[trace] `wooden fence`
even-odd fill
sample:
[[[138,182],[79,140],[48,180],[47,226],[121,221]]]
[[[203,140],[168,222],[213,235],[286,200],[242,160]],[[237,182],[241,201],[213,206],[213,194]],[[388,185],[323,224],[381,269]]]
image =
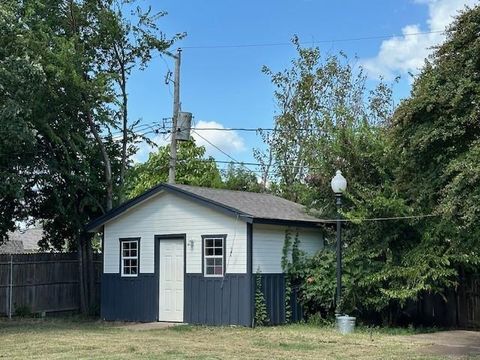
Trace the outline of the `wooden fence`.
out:
[[[474,275],[464,276],[465,285],[462,289],[463,293],[459,295],[460,299],[464,301],[460,303],[458,307],[458,318],[460,324],[465,324],[465,327],[480,328],[480,274],[476,274]]]
[[[11,303],[13,313],[20,308],[27,309],[33,313],[79,311],[79,289],[78,262],[76,253],[34,253],[32,254],[0,254],[0,315],[8,315]],[[410,320],[419,325],[433,325],[445,327],[480,328],[480,273],[462,273],[459,277],[459,286],[455,289],[446,291],[444,296],[424,294],[418,301],[412,302],[408,314]],[[96,300],[99,305],[100,298],[100,284],[102,265],[101,255],[95,255],[94,260],[97,290],[96,295]]]
[[[11,307],[13,314],[20,309],[34,313],[51,312],[79,311],[79,286],[78,261],[76,253],[33,253],[31,254],[0,254],[0,315],[8,315]],[[96,255],[94,260],[96,277],[97,289],[99,289],[101,270],[101,256]],[[99,299],[99,291],[97,291],[97,299]]]
[[[412,312],[412,316],[418,324],[444,327],[465,328],[480,328],[480,273],[469,273],[461,272],[458,281],[458,285],[456,289],[448,289],[442,296],[438,295],[424,294],[416,304],[416,309]]]

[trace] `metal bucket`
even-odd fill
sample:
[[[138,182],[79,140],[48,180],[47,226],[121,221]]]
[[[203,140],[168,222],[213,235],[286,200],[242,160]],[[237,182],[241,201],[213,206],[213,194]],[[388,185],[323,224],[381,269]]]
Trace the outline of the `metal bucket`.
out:
[[[337,330],[342,334],[346,334],[353,333],[355,326],[356,319],[357,318],[346,315],[342,315],[344,316],[337,316],[336,318],[336,322]]]

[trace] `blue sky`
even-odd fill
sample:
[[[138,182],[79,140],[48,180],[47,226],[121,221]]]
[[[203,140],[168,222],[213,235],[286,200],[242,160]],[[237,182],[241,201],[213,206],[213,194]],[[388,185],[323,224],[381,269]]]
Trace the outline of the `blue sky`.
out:
[[[435,33],[416,35],[409,34],[442,30],[454,14],[466,4],[472,5],[477,2],[473,0],[346,0],[340,1],[290,0],[235,1],[206,0],[200,1],[168,0],[164,1],[144,0],[156,10],[169,12],[160,22],[162,30],[168,35],[186,31],[187,37],[173,47],[183,47],[181,74],[181,96],[182,110],[192,112],[197,126],[250,127],[271,127],[275,110],[272,85],[267,77],[261,73],[261,66],[266,65],[273,70],[283,70],[295,55],[293,45],[228,48],[207,48],[214,46],[274,43],[288,43],[295,33],[304,42],[312,42],[324,53],[335,53],[342,49],[351,57],[358,56],[370,75],[369,85],[373,86],[377,77],[381,75],[389,79],[399,74],[403,79],[393,88],[396,100],[408,96],[411,81],[407,72],[416,72],[429,52],[429,47],[442,41],[443,34]],[[168,58],[155,58],[146,71],[134,71],[128,87],[131,120],[141,118],[143,123],[160,122],[172,114],[172,85],[166,86],[163,79],[169,67],[173,71],[173,61]],[[260,138],[253,133],[204,131],[200,133],[239,161],[253,161],[252,148],[260,146]],[[219,160],[229,159],[206,143],[207,153]],[[150,149],[144,144],[136,158],[140,161],[145,160]],[[342,41],[346,39],[382,36],[384,38]],[[162,143],[166,140],[157,136],[156,141]],[[197,143],[206,144],[202,139],[197,138]]]

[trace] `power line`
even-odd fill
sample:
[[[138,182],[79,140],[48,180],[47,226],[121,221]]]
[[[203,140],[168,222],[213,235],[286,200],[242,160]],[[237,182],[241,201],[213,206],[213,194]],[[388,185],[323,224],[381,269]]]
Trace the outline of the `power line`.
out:
[[[190,130],[195,131],[243,131],[250,132],[269,131],[280,131],[279,129],[271,128],[218,128],[220,127],[214,128],[197,128],[193,127],[195,128],[190,128]],[[305,128],[304,128],[293,129],[296,131],[303,131],[312,130],[315,128],[309,128],[311,129]]]
[[[248,164],[242,162],[226,161],[217,160],[212,158],[208,159],[195,159],[195,161],[208,163],[209,162],[213,162],[219,164],[225,164],[225,165],[229,164],[240,165],[244,167],[247,170],[252,173],[264,174],[265,172],[261,170],[254,170],[246,167]],[[219,167],[218,169],[222,171],[226,171],[229,169],[226,167]],[[189,161],[186,159],[182,159],[177,162],[182,163]],[[274,171],[271,170],[267,172],[270,174],[274,174]]]
[[[269,165],[278,167],[289,168],[305,169],[314,170],[323,170],[323,168],[314,166],[304,165],[299,165],[283,164],[273,163]],[[215,162],[219,164],[227,164],[236,163],[240,165],[247,166],[255,166],[262,167],[266,165],[264,164],[251,162],[233,161],[229,161],[219,160],[213,159],[214,163]],[[212,160],[208,159],[201,160],[203,161],[212,161]],[[275,171],[271,171],[272,173]]]
[[[351,223],[357,222],[380,221],[402,220],[415,219],[421,219],[423,218],[438,217],[442,215],[438,214],[422,214],[420,215],[401,216],[393,217],[385,217],[365,218],[361,218],[339,219],[321,219],[321,222],[335,223],[336,221],[347,222],[353,222]]]
[[[215,148],[223,154],[232,160],[234,163],[241,164],[240,162],[227,153],[216,145],[211,142],[211,141],[199,134],[194,131],[198,136]]]
[[[238,164],[243,167],[247,170],[252,172],[253,174],[253,171],[234,158],[219,147],[211,142],[211,141],[194,131],[198,136],[215,148],[223,154],[232,160],[233,162]]]
[[[247,162],[240,162],[244,165],[251,165],[256,166],[260,166],[263,165],[259,163]],[[229,161],[215,160],[213,160],[217,163],[224,164],[230,164],[233,162]]]
[[[268,131],[273,132],[282,132],[303,131],[325,131],[317,127],[299,128],[264,128],[260,127],[256,128],[234,127],[230,128],[216,127],[193,127],[189,128],[183,128],[182,131],[190,130],[193,131],[233,131],[256,132]],[[166,129],[162,134],[167,134],[171,133],[171,130]]]
[[[153,122],[147,123],[140,123],[126,130],[131,131],[144,131],[148,129],[153,129],[154,127],[155,126],[160,127],[160,125],[158,122],[154,121]],[[123,130],[117,130],[119,131],[112,132],[112,136],[120,135],[123,134]]]
[[[312,41],[304,42],[300,42],[301,45],[306,45],[310,44],[313,45],[319,43],[331,43],[340,42],[361,41],[365,40],[386,39],[394,37],[404,37],[424,35],[431,34],[440,34],[448,32],[444,30],[433,30],[435,31],[418,32],[414,33],[400,34],[381,35],[360,37],[342,38],[336,39],[324,39]],[[288,46],[293,44],[290,42],[278,42],[274,43],[261,43],[239,44],[211,45],[185,46],[181,49],[216,49],[239,48],[250,48],[265,47]]]
[[[170,69],[170,67],[165,59],[162,54],[163,53],[158,53],[160,54],[156,57],[160,57],[162,59],[166,66],[168,71],[167,76],[165,81],[165,85],[167,86],[169,93],[172,99],[173,99],[173,95],[170,84],[170,81],[167,81],[167,77],[172,73]]]
[[[275,132],[298,131],[310,131],[321,130],[318,128],[287,128],[289,129],[284,128],[280,129],[281,128],[260,128],[262,127],[256,128],[229,128],[211,127],[207,128],[203,127],[204,128],[190,127],[192,128],[183,129],[181,130],[202,131],[237,131],[254,132],[271,131]],[[171,133],[171,130],[166,130],[163,132],[159,132],[162,134],[167,134]]]
[[[437,217],[441,215],[437,214],[426,214],[424,215],[414,215],[406,216],[388,217],[368,218],[360,218],[344,219],[347,221],[352,221],[350,222],[359,221],[385,221],[392,220],[413,219],[418,219],[422,218]]]

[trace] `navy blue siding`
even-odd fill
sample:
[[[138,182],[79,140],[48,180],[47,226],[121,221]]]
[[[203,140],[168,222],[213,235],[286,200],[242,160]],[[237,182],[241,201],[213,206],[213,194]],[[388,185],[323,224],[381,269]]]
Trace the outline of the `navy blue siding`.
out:
[[[251,293],[251,285],[255,280],[247,274],[226,274],[225,279],[219,278],[205,277],[201,274],[186,274],[184,294],[185,299],[184,312],[184,321],[193,324],[220,325],[239,325],[252,326],[251,305],[255,295]],[[158,320],[158,277],[151,274],[141,274],[137,277],[122,277],[118,274],[103,274],[101,288],[101,317],[106,320],[133,321],[148,322]],[[261,274],[263,292],[265,297],[267,310],[271,324],[283,324],[285,320],[285,274]],[[292,321],[298,321],[303,318],[302,309],[296,298],[296,292],[292,291],[291,301]]]
[[[205,277],[201,274],[186,274],[185,281],[185,306],[184,316],[185,322],[193,324],[222,325],[236,325],[251,326],[252,322],[251,315],[251,277],[247,274],[226,274],[224,278]]]
[[[290,298],[291,314],[291,321],[294,322],[298,322],[304,319],[304,315],[302,306],[298,300],[298,289],[292,288],[291,299]]]
[[[107,320],[133,321],[146,322],[156,321],[158,314],[158,278],[152,274],[141,274],[137,277],[122,277],[118,274],[103,274],[101,286],[101,318]]]
[[[271,324],[276,325],[285,323],[285,274],[260,274],[262,286],[262,291],[264,295],[267,311]],[[297,295],[295,289],[292,289],[291,300],[290,298],[291,317],[291,321],[294,322],[300,321],[303,317],[303,315],[301,307],[297,300]]]

